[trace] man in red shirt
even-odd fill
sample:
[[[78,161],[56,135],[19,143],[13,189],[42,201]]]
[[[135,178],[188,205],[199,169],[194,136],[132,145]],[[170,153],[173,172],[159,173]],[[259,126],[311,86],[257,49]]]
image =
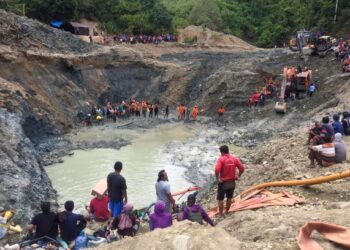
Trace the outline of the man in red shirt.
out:
[[[108,209],[108,202],[109,200],[107,196],[105,195],[101,195],[97,194],[97,196],[90,201],[89,209],[89,213],[93,213],[93,217],[96,222],[104,222],[108,220],[110,216],[110,213]]]
[[[223,217],[224,201],[225,195],[227,199],[226,202],[226,210],[225,208],[226,213],[229,211],[232,201],[234,191],[235,187],[235,180],[238,180],[241,175],[242,175],[244,171],[244,167],[238,158],[234,156],[229,154],[229,150],[228,146],[224,145],[220,147],[221,156],[218,160],[215,167],[215,172],[216,178],[218,182],[218,189],[217,196],[219,211],[219,215]],[[236,175],[236,168],[240,169],[238,177]]]

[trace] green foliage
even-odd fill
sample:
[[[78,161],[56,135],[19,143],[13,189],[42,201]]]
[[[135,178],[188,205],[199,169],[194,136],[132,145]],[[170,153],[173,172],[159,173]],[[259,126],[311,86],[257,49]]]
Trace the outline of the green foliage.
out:
[[[76,20],[86,18],[99,21],[102,27],[109,32],[119,32],[157,34],[171,32],[189,25],[203,25],[212,29],[236,35],[257,45],[264,47],[279,45],[288,40],[299,29],[319,30],[339,34],[350,32],[350,0],[338,0],[337,21],[334,25],[334,17],[336,0],[0,0],[0,7],[22,15],[24,3],[27,16],[48,22],[54,19],[60,19],[65,21]]]
[[[184,38],[184,42],[187,44],[193,44],[197,42],[197,36],[192,36],[194,37],[190,36],[185,36]]]
[[[198,25],[202,25],[211,29],[216,30],[220,30],[222,27],[222,22],[220,10],[217,5],[216,0],[198,0],[192,8],[188,18],[190,23],[193,24]]]

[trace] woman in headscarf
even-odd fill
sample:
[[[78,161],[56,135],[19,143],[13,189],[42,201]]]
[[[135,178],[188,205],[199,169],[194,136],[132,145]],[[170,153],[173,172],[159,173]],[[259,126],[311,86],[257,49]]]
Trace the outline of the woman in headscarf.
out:
[[[196,198],[197,192],[188,196],[187,201],[187,205],[184,210],[183,213],[182,219],[185,220],[189,220],[203,225],[204,221],[211,225],[211,226],[215,226],[213,222],[209,217],[207,213],[203,208],[201,205],[196,203]]]
[[[162,201],[160,200],[156,202],[154,209],[154,214],[153,212],[150,216],[150,230],[153,230],[157,228],[166,228],[171,226],[172,224],[172,217],[171,213],[167,212],[165,203]]]
[[[118,234],[123,237],[128,236],[134,236],[136,233],[139,227],[140,222],[139,221],[136,217],[133,212],[133,205],[129,203],[128,203],[124,205],[122,213],[112,221],[112,229],[116,229],[118,230]]]
[[[335,147],[335,162],[337,163],[341,163],[345,161],[346,161],[347,157],[347,149],[345,144],[343,140],[343,137],[341,133],[336,133],[335,136],[335,143],[334,141]]]

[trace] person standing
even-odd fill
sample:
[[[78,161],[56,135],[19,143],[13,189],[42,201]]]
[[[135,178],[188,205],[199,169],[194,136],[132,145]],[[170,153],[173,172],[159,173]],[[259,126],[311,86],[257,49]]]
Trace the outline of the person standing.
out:
[[[312,83],[309,85],[308,92],[308,96],[311,97],[312,97],[312,96],[316,90],[316,87],[314,83]]]
[[[158,174],[158,177],[157,182],[155,186],[156,190],[157,200],[158,202],[160,200],[164,202],[166,206],[166,211],[171,212],[173,208],[174,210],[175,208],[175,201],[171,194],[170,186],[167,174],[165,170],[161,170]]]
[[[192,116],[194,120],[195,121],[196,121],[198,116],[199,110],[198,106],[196,104],[192,109]]]
[[[109,209],[111,213],[112,217],[116,217],[122,213],[124,204],[126,204],[128,199],[127,198],[127,190],[126,181],[125,179],[120,173],[123,167],[122,162],[118,161],[114,164],[114,168],[115,172],[110,173],[107,177],[107,187],[109,199]]]
[[[223,217],[224,203],[225,195],[226,197],[226,207],[225,211],[227,214],[231,206],[234,191],[235,187],[235,181],[240,179],[239,178],[244,172],[244,167],[238,158],[234,156],[229,154],[229,149],[227,145],[224,145],[220,147],[221,156],[218,160],[215,167],[215,174],[218,185],[217,197],[219,210],[219,215]],[[236,175],[236,167],[240,171],[238,177]]]
[[[153,116],[154,106],[151,104],[150,103],[148,107],[149,113],[149,118],[152,118]]]
[[[169,105],[167,105],[165,111],[164,118],[168,118],[169,114]]]
[[[154,117],[157,118],[158,118],[159,108],[158,104],[155,104],[154,107]]]

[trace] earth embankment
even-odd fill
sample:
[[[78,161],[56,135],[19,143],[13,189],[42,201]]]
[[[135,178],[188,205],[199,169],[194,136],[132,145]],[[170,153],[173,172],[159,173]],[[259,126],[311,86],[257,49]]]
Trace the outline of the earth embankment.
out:
[[[238,190],[261,181],[285,178],[295,178],[294,173],[304,173],[304,164],[307,160],[304,149],[300,145],[304,133],[310,119],[342,110],[348,106],[349,75],[339,74],[339,65],[329,57],[323,59],[312,57],[302,62],[298,56],[282,49],[260,50],[248,46],[238,49],[214,47],[188,47],[184,45],[158,46],[135,46],[121,45],[110,47],[91,46],[68,33],[51,28],[38,22],[1,11],[0,22],[0,68],[1,146],[0,204],[6,208],[15,208],[18,222],[25,225],[33,214],[39,210],[39,200],[56,199],[56,195],[42,166],[55,162],[73,148],[65,134],[79,125],[75,118],[79,111],[86,112],[93,106],[103,104],[107,101],[119,102],[131,98],[144,99],[164,105],[169,104],[173,111],[181,101],[189,106],[196,104],[200,106],[202,116],[212,117],[202,120],[201,129],[193,133],[199,138],[198,143],[172,146],[189,150],[177,150],[176,164],[188,168],[191,176],[196,176],[196,183],[204,184],[211,180],[212,165],[216,156],[211,142],[232,144],[252,149],[243,157],[248,165],[246,181],[242,181]],[[267,100],[265,108],[246,109],[248,96],[262,88],[264,79],[270,77],[278,79],[284,65],[300,65],[314,69],[314,78],[319,81],[317,92],[313,98],[305,98],[289,104],[288,115],[277,116],[273,109],[275,99]],[[270,238],[264,236],[271,233],[272,241],[284,232],[265,232],[261,230],[250,240],[244,238],[246,218],[243,214],[225,222],[223,228],[245,240],[244,249],[254,246],[261,249],[274,247],[278,249],[284,243],[269,244]],[[222,121],[216,121],[215,112],[220,105],[224,105],[227,111]],[[301,219],[294,225],[289,225],[288,242],[292,245],[296,225],[303,223]],[[214,206],[213,193],[215,189],[209,187],[208,206]],[[268,221],[271,214],[265,215],[257,213],[258,222]],[[276,212],[278,218],[289,215],[290,211],[284,208],[282,212]],[[242,226],[231,231],[232,223]],[[300,210],[312,210],[311,205]],[[209,157],[202,157],[204,151]],[[197,153],[191,151],[195,146]],[[289,143],[288,137],[294,138]]]

